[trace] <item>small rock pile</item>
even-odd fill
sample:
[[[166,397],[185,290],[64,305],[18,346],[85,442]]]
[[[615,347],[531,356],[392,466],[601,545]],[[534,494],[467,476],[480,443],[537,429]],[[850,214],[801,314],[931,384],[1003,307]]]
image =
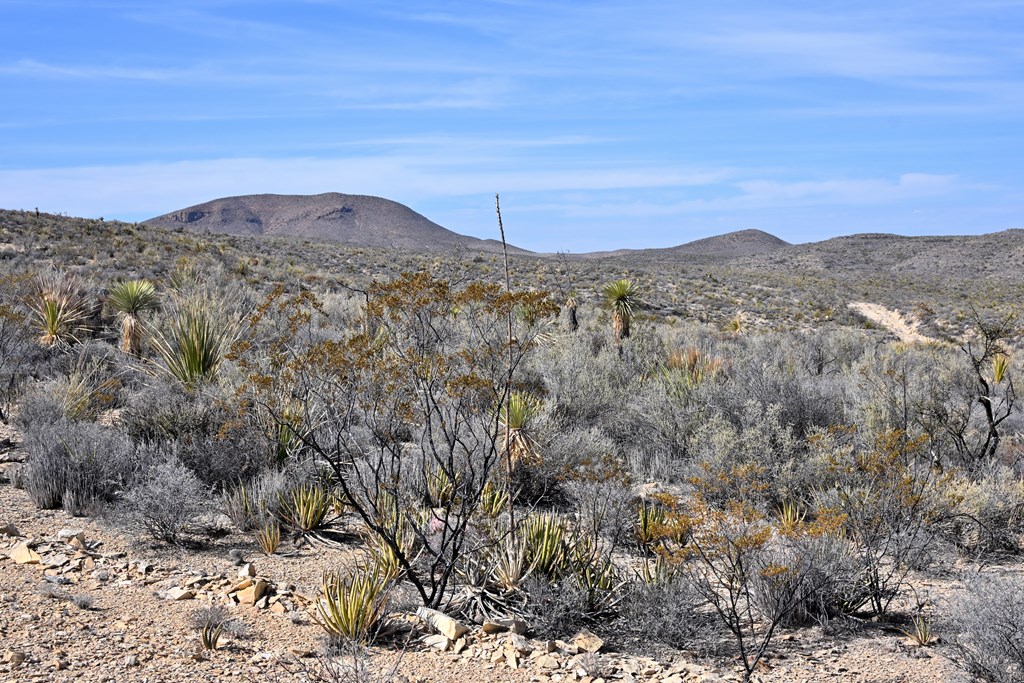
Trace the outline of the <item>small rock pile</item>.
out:
[[[742,680],[733,672],[723,673],[691,663],[666,666],[650,658],[618,657],[609,653],[601,654],[605,644],[600,637],[584,629],[567,641],[527,638],[528,625],[521,619],[497,619],[485,622],[475,630],[438,611],[421,607],[417,613],[418,620],[432,632],[418,639],[423,647],[464,659],[480,661],[484,670],[491,670],[501,666],[513,669],[531,670],[536,673],[530,680],[539,683],[571,682],[592,683],[655,681],[662,683],[721,682]]]

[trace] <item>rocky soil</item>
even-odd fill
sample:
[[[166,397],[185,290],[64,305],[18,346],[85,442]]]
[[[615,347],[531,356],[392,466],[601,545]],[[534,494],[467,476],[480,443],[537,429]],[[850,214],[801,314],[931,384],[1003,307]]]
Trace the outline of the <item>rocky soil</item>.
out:
[[[88,682],[303,681],[324,672],[321,631],[311,618],[311,605],[322,570],[351,561],[352,549],[305,547],[285,555],[262,556],[248,538],[227,532],[196,550],[154,546],[94,520],[70,517],[64,511],[36,511],[24,492],[11,486],[0,471],[0,681],[77,681]],[[528,623],[496,623],[470,629],[434,614],[420,612],[409,602],[396,618],[406,629],[394,642],[372,648],[367,658],[327,660],[334,672],[318,680],[359,681],[395,680],[410,683],[436,681],[580,682],[645,681],[737,681],[741,678],[729,662],[710,663],[645,643],[606,642],[587,631],[565,641],[531,639]],[[868,625],[852,635],[826,635],[817,627],[783,633],[757,679],[764,681],[847,681],[902,682],[969,681],[946,657],[942,647],[916,648],[895,629]],[[190,620],[195,610],[221,604],[246,628],[236,636],[224,635],[216,651],[203,651]],[[957,585],[951,579],[923,586],[937,605]],[[353,662],[367,671],[353,671]]]

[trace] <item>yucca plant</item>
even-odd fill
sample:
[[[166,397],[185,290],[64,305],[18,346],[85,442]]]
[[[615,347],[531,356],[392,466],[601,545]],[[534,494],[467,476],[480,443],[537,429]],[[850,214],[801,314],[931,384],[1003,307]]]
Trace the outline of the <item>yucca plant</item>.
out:
[[[1010,360],[1008,355],[1004,353],[998,353],[993,358],[993,380],[996,384],[1000,384],[1005,380],[1010,364]]]
[[[615,609],[623,597],[621,589],[625,583],[619,579],[617,569],[609,557],[593,559],[577,565],[574,569],[574,578],[586,595],[586,612],[592,617],[608,613]]]
[[[33,292],[28,302],[38,324],[39,333],[38,342],[45,347],[66,346],[79,341],[79,336],[89,329],[87,323],[92,311],[92,307],[82,285],[74,275],[51,270],[38,276]]]
[[[633,282],[627,279],[619,279],[604,285],[603,292],[606,303],[611,309],[614,339],[621,349],[621,342],[630,336],[632,322],[634,315],[634,309],[638,303],[638,291]]]
[[[222,311],[216,311],[209,303],[192,301],[179,305],[166,332],[158,331],[153,335],[153,343],[160,357],[162,369],[186,386],[192,386],[200,382],[214,379],[238,333],[238,326]]]
[[[200,629],[200,643],[204,650],[212,651],[217,649],[220,637],[223,631],[223,624],[206,622]]]
[[[302,535],[307,535],[322,528],[329,513],[333,506],[332,496],[321,486],[314,484],[296,486],[280,496],[278,514],[283,524]]]
[[[141,351],[141,343],[144,326],[142,318],[146,313],[156,310],[160,305],[154,284],[147,280],[141,279],[121,282],[114,286],[108,297],[109,304],[118,312],[121,322],[121,334],[120,349],[126,353],[138,356]]]
[[[507,445],[507,454],[513,467],[522,462],[535,462],[538,457],[538,448],[533,432],[533,421],[539,413],[541,405],[539,400],[526,394],[518,392],[514,392],[509,395],[507,403],[501,408],[500,417],[501,426],[504,431],[504,441]]]
[[[393,583],[391,578],[376,564],[370,566],[347,571],[338,570],[325,573],[322,579],[321,592],[316,604],[314,619],[327,633],[333,639],[360,642],[367,642],[375,635],[385,616]]]
[[[262,551],[267,555],[273,555],[280,546],[281,536],[280,526],[276,520],[269,520],[256,532],[256,537],[257,543]]]

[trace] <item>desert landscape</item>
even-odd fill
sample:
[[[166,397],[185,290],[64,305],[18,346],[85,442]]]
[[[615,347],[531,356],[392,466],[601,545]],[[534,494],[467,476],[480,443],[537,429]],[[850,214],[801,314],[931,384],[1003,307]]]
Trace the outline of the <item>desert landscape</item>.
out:
[[[872,233],[792,246],[762,231],[742,231],[666,249],[543,255],[457,235],[388,199],[334,195],[227,198],[135,224],[22,211],[0,211],[0,378],[4,448],[0,460],[0,626],[3,681],[107,681],[929,681],[1021,681],[1024,499],[1021,410],[1017,398],[1022,232],[917,239]]]

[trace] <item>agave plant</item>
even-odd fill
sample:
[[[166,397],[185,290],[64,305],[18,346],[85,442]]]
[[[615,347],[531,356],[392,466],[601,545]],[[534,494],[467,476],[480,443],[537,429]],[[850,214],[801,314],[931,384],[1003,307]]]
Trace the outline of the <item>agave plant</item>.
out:
[[[507,446],[507,454],[513,466],[521,462],[532,462],[538,458],[538,448],[532,432],[532,423],[540,411],[541,404],[539,400],[526,394],[514,392],[509,396],[507,404],[502,407],[500,415],[501,426],[504,431],[504,441]]]
[[[143,329],[142,315],[158,309],[159,303],[154,284],[145,279],[120,282],[109,293],[108,300],[113,308],[117,311],[121,319],[121,340],[120,347],[122,351],[136,356],[140,354]]]
[[[631,326],[634,314],[634,309],[638,303],[638,292],[633,282],[627,279],[618,279],[607,284],[603,287],[603,292],[607,305],[611,308],[613,331],[616,342],[621,348],[622,341],[630,336]]]
[[[335,571],[325,573],[322,580],[320,597],[317,601],[314,619],[333,639],[361,642],[370,640],[380,626],[386,614],[393,582],[377,565],[366,568],[359,568],[345,572]]]
[[[528,517],[523,523],[521,532],[525,545],[527,562],[537,571],[551,579],[558,579],[570,566],[570,551],[568,546],[569,532],[564,521],[552,514],[536,514]]]
[[[493,482],[489,481],[485,483],[481,495],[480,510],[488,517],[495,520],[507,507],[509,500],[509,493],[503,488],[494,484]]]
[[[39,343],[45,347],[66,346],[78,341],[80,335],[88,329],[87,322],[92,312],[92,307],[82,285],[74,275],[52,270],[38,276],[32,295],[28,303],[39,325]]]
[[[667,514],[661,506],[641,499],[637,512],[637,517],[634,532],[637,540],[644,548],[649,548],[665,536],[665,528],[667,521]]]
[[[300,485],[281,495],[279,503],[278,514],[282,522],[299,534],[308,535],[320,529],[324,526],[327,516],[333,507],[332,497],[323,487],[316,485]]]
[[[269,520],[257,531],[256,538],[257,542],[261,550],[267,555],[273,555],[279,547],[281,539],[281,533],[279,523],[275,520]]]
[[[161,361],[163,370],[186,386],[192,386],[202,381],[214,379],[229,349],[237,337],[239,327],[223,313],[216,311],[209,303],[190,301],[180,305],[166,333],[157,331],[153,340]]]

